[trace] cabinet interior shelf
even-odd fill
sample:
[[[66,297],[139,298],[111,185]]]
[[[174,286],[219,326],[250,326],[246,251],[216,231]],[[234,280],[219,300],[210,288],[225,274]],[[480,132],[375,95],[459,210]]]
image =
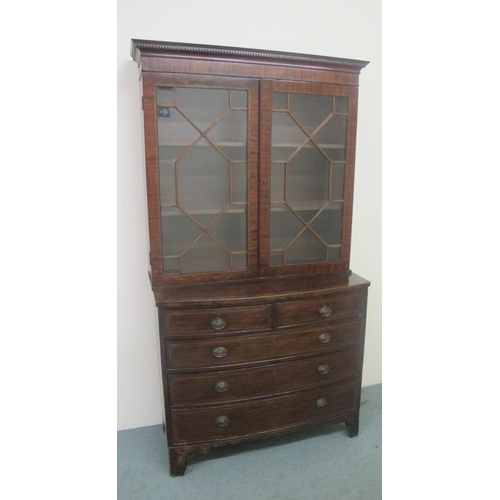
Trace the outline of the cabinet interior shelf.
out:
[[[220,209],[216,209],[208,210],[210,209],[198,210],[188,210],[182,211],[175,207],[161,207],[161,216],[175,216],[184,215],[184,211],[186,213],[189,215],[213,215],[221,213],[222,211],[225,213],[246,213],[246,204],[242,204],[241,207],[226,209],[228,210]]]
[[[305,144],[301,143],[278,143],[270,145],[274,148],[298,148],[302,146],[304,148],[314,148],[317,146],[312,143]],[[159,147],[188,147],[192,145],[194,141],[178,141],[174,143],[167,143],[163,142],[159,143]],[[228,147],[247,147],[247,142],[214,142],[215,146]],[[322,148],[335,149],[345,149],[345,144],[322,143],[318,143],[318,146]],[[196,147],[213,147],[211,143],[205,142],[207,143],[196,144]]]
[[[178,141],[174,143],[166,143],[162,142],[158,144],[160,148],[161,147],[187,147],[192,145],[194,141]],[[246,147],[248,143],[244,142],[227,142],[213,141],[214,146],[227,147]],[[213,147],[212,143],[205,142],[200,144],[196,144],[195,147]]]
[[[324,205],[301,203],[303,204],[290,206],[294,211],[309,211],[314,210],[318,211],[322,209]],[[271,212],[280,212],[289,210],[288,206],[283,203],[283,201],[279,202],[271,201]],[[328,203],[335,203],[340,205],[331,205],[324,208],[324,210],[342,210],[342,206],[343,200],[333,200]]]
[[[272,148],[297,148],[301,146],[304,148],[314,148],[317,146],[310,142],[302,146],[303,143],[280,143],[272,144]],[[318,146],[322,148],[335,149],[345,149],[345,145],[343,144],[318,143]]]
[[[161,207],[161,216],[175,216],[184,215],[184,212],[178,209],[174,209],[174,207]],[[184,211],[189,215],[212,215],[220,213],[223,210],[214,209],[210,210],[206,209],[207,210],[194,210]],[[292,207],[294,211],[309,211],[314,210],[319,211],[323,206],[303,204],[301,205]],[[271,202],[279,204],[281,206],[271,205],[271,212],[282,212],[287,211],[290,209],[281,202]],[[241,207],[224,210],[224,213],[242,213],[246,212],[246,205],[242,205]],[[325,207],[324,210],[341,210],[343,206],[339,205]],[[336,203],[341,204],[344,200],[335,200],[330,203]]]

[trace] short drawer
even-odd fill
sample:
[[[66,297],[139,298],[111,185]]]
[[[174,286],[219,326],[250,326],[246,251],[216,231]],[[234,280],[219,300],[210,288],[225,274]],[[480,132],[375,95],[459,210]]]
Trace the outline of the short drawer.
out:
[[[197,374],[176,374],[168,376],[169,394],[170,401],[173,406],[216,403],[268,396],[324,385],[352,378],[360,374],[362,362],[362,353],[360,348],[356,346],[344,350],[310,358],[245,369],[235,369]]]
[[[213,440],[222,441],[255,434],[261,434],[310,422],[326,419],[356,409],[359,401],[359,380],[354,380],[349,382],[336,385],[325,386],[288,395],[253,402],[237,403],[209,408],[183,409],[171,409],[172,435],[174,445],[189,443],[207,442]]]
[[[167,342],[167,361],[168,369],[191,369],[210,368],[235,365],[241,363],[249,363],[298,356],[306,354],[326,352],[358,344],[362,341],[363,325],[361,319],[350,323],[335,325],[330,325],[326,328],[310,330],[298,330],[291,332],[273,332],[265,334],[246,335],[241,337],[194,341],[183,340]]]
[[[340,293],[321,299],[316,299],[286,302],[278,304],[278,326],[286,326],[295,325],[312,322],[323,321],[336,317],[356,313],[360,313],[364,311],[364,303],[365,299],[363,294],[355,293]]]
[[[272,309],[270,305],[264,305],[262,306],[257,306],[226,308],[203,309],[195,310],[176,310],[166,311],[164,315],[164,323],[166,334],[213,333],[221,333],[241,331],[256,331],[270,329],[272,326]]]

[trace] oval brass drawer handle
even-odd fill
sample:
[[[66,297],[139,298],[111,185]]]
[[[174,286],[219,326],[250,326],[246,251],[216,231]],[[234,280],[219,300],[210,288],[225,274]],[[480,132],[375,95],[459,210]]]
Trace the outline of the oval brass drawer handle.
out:
[[[216,424],[220,427],[226,427],[230,422],[229,418],[226,416],[219,416],[216,420]]]
[[[222,346],[214,348],[212,352],[215,357],[220,358],[221,358],[227,355],[228,352],[226,348]]]
[[[316,401],[316,406],[319,408],[321,408],[327,405],[328,403],[326,398],[321,398]]]
[[[328,373],[330,371],[330,367],[326,364],[323,364],[319,366],[317,370],[319,374],[323,375]]]
[[[327,333],[324,333],[318,336],[318,341],[323,344],[328,342],[331,340],[331,336]]]
[[[328,306],[325,303],[319,310],[318,312],[321,317],[327,317],[331,315],[332,313],[332,309]]]
[[[216,392],[222,393],[227,391],[229,387],[229,386],[228,382],[224,381],[219,381],[215,384],[214,388]]]
[[[211,323],[211,325],[214,330],[221,330],[225,328],[226,324],[226,322],[218,315],[216,319],[214,319]]]

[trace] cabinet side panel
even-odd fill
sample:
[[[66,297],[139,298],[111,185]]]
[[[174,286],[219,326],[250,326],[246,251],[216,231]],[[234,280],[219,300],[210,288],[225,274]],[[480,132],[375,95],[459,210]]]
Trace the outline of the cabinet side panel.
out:
[[[352,218],[353,206],[354,185],[356,141],[357,125],[358,91],[357,89],[351,89],[349,101],[348,115],[349,117],[348,122],[346,146],[346,162],[344,184],[344,205],[343,222],[342,245],[342,260],[347,261],[347,268],[349,268],[351,243]]]
[[[148,203],[149,234],[150,242],[150,259],[152,278],[153,284],[161,280],[163,273],[163,262],[161,248],[161,235],[159,185],[157,132],[155,97],[155,77],[151,74],[143,74],[143,101],[144,123],[146,166],[147,197]]]

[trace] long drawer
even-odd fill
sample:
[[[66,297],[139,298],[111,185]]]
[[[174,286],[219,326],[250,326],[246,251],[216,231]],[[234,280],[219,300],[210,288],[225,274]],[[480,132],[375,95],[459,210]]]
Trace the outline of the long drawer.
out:
[[[364,308],[364,295],[359,293],[354,293],[338,293],[322,299],[315,299],[285,302],[278,304],[278,326],[289,326],[312,322],[325,321],[339,316],[363,312]]]
[[[297,360],[244,369],[234,369],[198,374],[174,374],[168,376],[170,402],[172,406],[217,403],[266,396],[294,391],[340,381],[354,377],[360,373],[362,361],[361,351],[360,347],[355,346],[338,352]]]
[[[331,325],[322,329],[287,332],[273,332],[266,334],[247,335],[235,338],[225,338],[196,341],[168,341],[166,346],[168,369],[187,369],[214,368],[233,365],[241,363],[249,363],[283,358],[313,353],[327,352],[332,350],[359,344],[362,340],[362,320],[357,320],[352,322],[338,325]]]
[[[272,327],[272,305],[257,306],[206,309],[192,310],[175,310],[167,311],[164,316],[164,324],[166,334],[220,333],[233,332],[258,331],[269,329]]]
[[[182,409],[171,409],[171,415],[173,444],[197,443],[216,440],[221,441],[254,434],[260,434],[326,418],[341,414],[356,409],[359,398],[359,380],[354,380],[346,383],[321,387],[292,394],[248,403],[237,403],[210,408]]]

